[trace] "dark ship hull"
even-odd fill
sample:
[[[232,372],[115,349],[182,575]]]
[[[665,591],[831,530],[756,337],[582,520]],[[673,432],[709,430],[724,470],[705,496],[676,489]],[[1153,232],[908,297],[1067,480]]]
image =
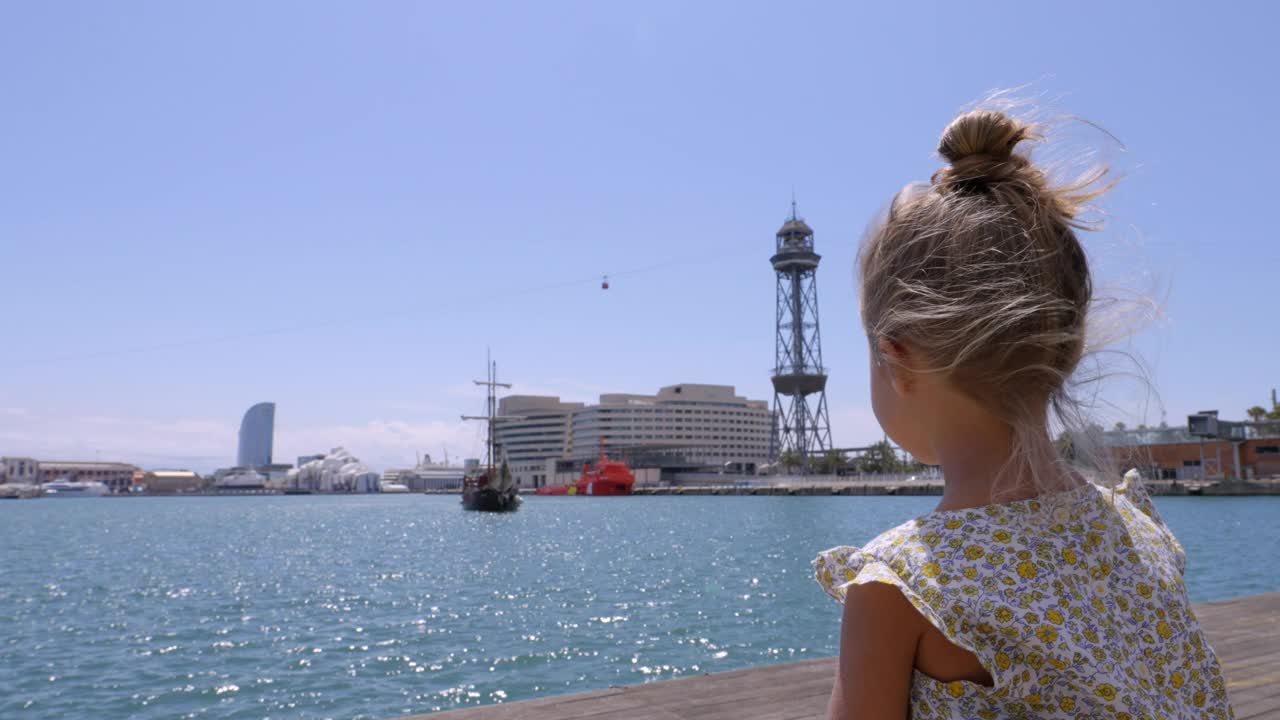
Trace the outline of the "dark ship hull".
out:
[[[520,504],[521,500],[515,489],[500,491],[489,488],[464,488],[462,502],[464,510],[488,512],[508,512],[516,510]]]

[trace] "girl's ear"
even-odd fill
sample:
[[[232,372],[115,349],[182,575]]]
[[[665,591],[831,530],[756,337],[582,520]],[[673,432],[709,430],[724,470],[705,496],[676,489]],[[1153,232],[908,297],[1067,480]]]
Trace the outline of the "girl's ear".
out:
[[[911,393],[915,388],[913,373],[910,369],[911,357],[907,347],[898,341],[886,338],[878,340],[877,347],[879,358],[877,363],[881,371],[887,373],[890,384],[895,393],[902,397]]]

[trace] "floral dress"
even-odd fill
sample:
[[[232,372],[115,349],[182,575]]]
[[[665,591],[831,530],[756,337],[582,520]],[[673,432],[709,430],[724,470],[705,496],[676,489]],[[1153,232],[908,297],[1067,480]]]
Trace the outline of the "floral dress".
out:
[[[878,581],[896,586],[926,619],[956,645],[973,652],[995,681],[992,687],[962,681],[942,682],[915,671],[910,690],[912,720],[952,718],[1233,718],[1219,664],[1190,607],[1183,579],[1185,555],[1159,516],[1133,470],[1114,490],[1090,484],[1037,498],[971,509],[934,512],[889,530],[862,548],[842,546],[821,552],[813,564],[818,583],[841,603],[848,586]]]

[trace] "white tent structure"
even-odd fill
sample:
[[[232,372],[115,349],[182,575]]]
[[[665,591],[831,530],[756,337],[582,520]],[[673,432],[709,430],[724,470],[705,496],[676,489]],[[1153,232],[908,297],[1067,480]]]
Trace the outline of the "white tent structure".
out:
[[[289,479],[290,486],[302,490],[317,492],[379,493],[379,474],[371,470],[341,446],[333,449],[321,459],[313,460],[302,465]]]

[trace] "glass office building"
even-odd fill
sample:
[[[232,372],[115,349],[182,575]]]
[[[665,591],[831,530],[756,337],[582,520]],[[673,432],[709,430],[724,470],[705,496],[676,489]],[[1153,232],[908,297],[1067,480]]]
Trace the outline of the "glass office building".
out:
[[[258,468],[272,464],[275,404],[270,402],[263,402],[253,406],[245,413],[240,428],[237,461],[237,467]]]

